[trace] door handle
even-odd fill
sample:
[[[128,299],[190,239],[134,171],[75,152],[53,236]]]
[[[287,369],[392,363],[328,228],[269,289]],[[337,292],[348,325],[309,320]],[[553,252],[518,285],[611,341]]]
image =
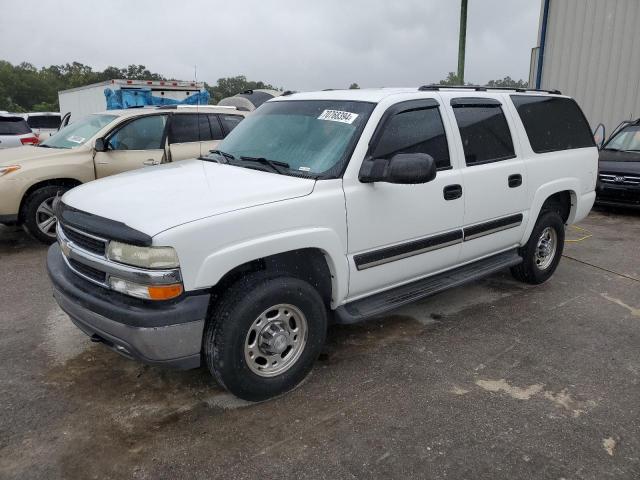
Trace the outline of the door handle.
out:
[[[522,176],[519,174],[513,174],[508,177],[508,184],[509,188],[514,188],[518,187],[522,185]]]
[[[444,187],[443,191],[443,195],[445,200],[452,200],[460,198],[462,195],[462,186],[458,184],[449,185]]]
[[[157,165],[161,162],[154,160],[156,159],[148,159],[143,162],[143,165],[148,166],[152,166]]]

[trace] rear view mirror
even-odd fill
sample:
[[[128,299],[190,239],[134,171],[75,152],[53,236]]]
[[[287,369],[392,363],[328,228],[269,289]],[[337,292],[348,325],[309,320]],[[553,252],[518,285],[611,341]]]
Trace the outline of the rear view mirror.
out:
[[[108,150],[107,145],[107,143],[104,138],[97,138],[95,141],[94,149],[95,147],[96,152],[105,152]]]
[[[601,122],[595,129],[593,133],[594,140],[596,145],[598,149],[602,149],[603,146],[605,141],[605,127]]]
[[[365,159],[359,173],[359,180],[363,183],[382,182],[398,184],[419,184],[426,183],[433,180],[436,176],[436,167],[434,159],[429,154],[419,153],[410,153],[408,154],[396,154],[390,159]]]

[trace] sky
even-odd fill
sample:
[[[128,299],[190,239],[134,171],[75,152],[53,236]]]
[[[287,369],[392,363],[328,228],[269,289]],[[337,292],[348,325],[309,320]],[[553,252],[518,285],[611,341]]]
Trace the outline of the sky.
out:
[[[310,90],[328,88],[346,88],[354,81],[362,87],[416,86],[436,82],[457,69],[457,58],[460,0],[265,0],[224,1],[212,0],[65,0],[30,2],[22,0],[3,0],[0,20],[0,58],[15,64],[26,60],[38,67],[77,61],[101,70],[109,65],[121,67],[131,64],[143,64],[152,71],[181,80],[198,80],[213,83],[219,78],[240,75],[291,90]],[[541,0],[469,0],[465,80],[480,84],[505,76],[528,80],[531,47],[536,45]]]

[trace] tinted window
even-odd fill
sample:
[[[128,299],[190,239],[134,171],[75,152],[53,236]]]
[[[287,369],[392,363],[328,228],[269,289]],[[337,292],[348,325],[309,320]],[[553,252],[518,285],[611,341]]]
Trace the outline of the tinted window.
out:
[[[165,126],[167,118],[165,115],[154,115],[139,118],[130,122],[118,130],[109,140],[109,147],[113,150],[146,150],[159,149],[163,148],[163,141]]]
[[[394,115],[388,120],[377,144],[372,154],[373,158],[390,158],[397,153],[425,153],[430,155],[435,159],[437,168],[446,168],[450,166],[448,146],[441,117],[437,107],[405,111]]]
[[[532,148],[534,152],[539,153],[595,146],[590,127],[578,105],[573,99],[557,97],[541,96],[511,95],[512,100],[522,121]]]
[[[208,116],[204,114],[174,114],[171,120],[170,132],[169,139],[170,143],[183,143],[205,141],[212,140],[211,132],[209,124]]]
[[[219,117],[222,122],[227,133],[231,132],[243,119],[244,117],[237,115],[220,115]]]
[[[48,115],[37,115],[35,116],[29,116],[27,120],[28,125],[32,128],[37,128],[56,129],[60,128],[61,120],[60,116]]]
[[[0,135],[20,135],[30,133],[32,133],[31,130],[24,119],[16,117],[0,117]]]
[[[472,165],[513,158],[515,154],[512,140],[508,125],[500,104],[484,104],[471,105],[464,103],[456,106],[452,101],[454,112],[461,136],[467,165]]]
[[[218,120],[218,116],[214,114],[208,114],[211,130],[212,130],[213,140],[220,140],[224,138],[224,134],[220,125],[220,121]],[[226,130],[229,131],[231,130]]]

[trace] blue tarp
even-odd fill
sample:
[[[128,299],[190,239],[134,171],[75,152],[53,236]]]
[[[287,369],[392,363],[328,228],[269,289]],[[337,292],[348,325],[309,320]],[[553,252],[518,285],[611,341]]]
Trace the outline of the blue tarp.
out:
[[[145,106],[174,105],[178,104],[187,105],[207,105],[209,100],[209,94],[206,90],[191,94],[185,100],[178,100],[152,95],[151,88],[122,89],[114,90],[107,87],[104,92],[106,98],[107,110],[122,109]]]

